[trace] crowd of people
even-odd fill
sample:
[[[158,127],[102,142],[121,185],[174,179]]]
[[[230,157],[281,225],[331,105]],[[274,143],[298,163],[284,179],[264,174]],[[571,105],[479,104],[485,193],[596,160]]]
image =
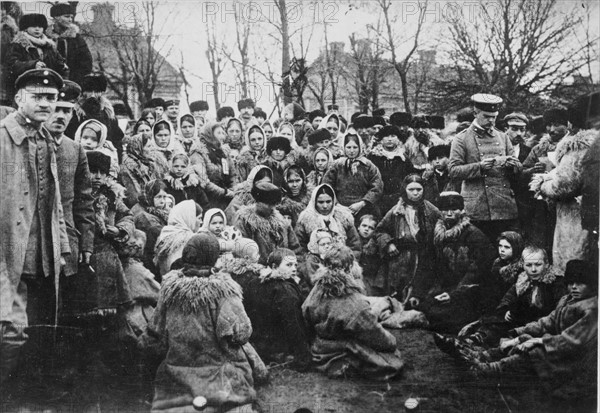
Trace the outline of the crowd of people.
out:
[[[205,100],[190,103],[190,113],[181,113],[179,100],[155,98],[146,103],[141,117],[122,129],[105,94],[108,80],[99,71],[72,78],[61,52],[53,48],[58,65],[20,65],[20,39],[5,60],[12,65],[14,107],[3,107],[0,127],[2,231],[0,273],[1,344],[0,377],[2,385],[17,380],[22,347],[37,328],[63,326],[76,329],[87,344],[72,356],[81,360],[80,375],[135,368],[140,382],[154,385],[153,411],[184,411],[193,407],[217,411],[245,411],[257,399],[256,386],[268,379],[268,366],[285,365],[303,372],[312,368],[333,378],[357,375],[388,381],[403,372],[402,347],[391,330],[408,327],[432,329],[438,346],[480,375],[530,374],[539,377],[549,393],[596,398],[598,243],[599,133],[574,109],[555,108],[535,118],[515,111],[499,118],[503,100],[490,94],[475,94],[464,111],[444,116],[356,112],[347,120],[334,105],[307,113],[297,102],[285,106],[281,119],[271,119],[249,99],[239,100],[237,117],[233,107],[220,107],[212,120]],[[23,15],[19,23],[29,42],[46,22],[37,15]]]

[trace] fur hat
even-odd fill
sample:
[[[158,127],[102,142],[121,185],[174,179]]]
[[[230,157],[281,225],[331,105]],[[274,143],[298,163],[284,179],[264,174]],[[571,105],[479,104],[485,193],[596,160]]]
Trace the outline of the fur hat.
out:
[[[162,98],[158,97],[157,98],[153,98],[146,102],[146,105],[145,103],[144,108],[151,108],[162,107],[164,110],[165,108],[165,102]]]
[[[358,116],[353,120],[352,119],[353,127],[356,129],[364,128],[368,128],[372,127],[374,122],[374,118],[370,116],[362,114]]]
[[[381,117],[385,116],[385,109],[381,108],[379,108],[372,111],[372,116],[375,117]]]
[[[311,111],[308,115],[308,118],[310,122],[313,122],[315,118],[319,117],[324,118],[326,115],[327,114],[323,111],[319,109]]]
[[[563,125],[567,125],[569,121],[569,114],[567,110],[559,108],[553,108],[555,109],[550,109],[544,112],[543,118],[545,125],[549,125],[553,123],[557,123]]]
[[[380,116],[374,116],[373,119],[373,126],[379,125],[382,126],[386,126],[387,124],[386,119]]]
[[[443,130],[445,127],[445,119],[443,116],[437,115],[429,115],[428,118],[430,124],[432,129]]]
[[[439,145],[429,148],[428,155],[429,162],[437,158],[450,157],[450,146],[448,145]]]
[[[282,149],[285,151],[286,155],[290,153],[292,148],[291,149],[291,144],[289,139],[285,137],[279,136],[275,136],[270,139],[267,143],[266,150],[267,154],[271,154],[273,150],[278,149]]]
[[[111,158],[107,155],[99,151],[87,151],[86,154],[88,162],[89,171],[92,173],[96,172],[100,172],[109,175],[110,171],[111,162]]]
[[[182,262],[196,266],[200,266],[213,267],[217,261],[220,255],[220,245],[218,240],[215,235],[207,231],[204,231],[192,236],[184,247],[182,254]]]
[[[26,14],[21,17],[19,21],[19,30],[24,31],[30,27],[42,27],[44,31],[48,28],[48,23],[45,15],[41,14]]]
[[[207,102],[202,100],[198,100],[200,101],[195,101],[190,103],[189,108],[190,112],[201,111],[207,111],[209,110],[209,106]]]
[[[255,108],[254,113],[253,111],[253,116],[259,118],[261,117],[265,119],[265,120],[267,119],[267,115],[263,110],[259,108]]]
[[[271,183],[265,182],[257,182],[253,187],[251,191],[252,196],[256,202],[260,202],[271,205],[275,205],[281,202],[282,196],[282,192],[280,188],[275,185]]]
[[[235,117],[235,113],[233,108],[229,106],[225,106],[220,108],[217,110],[217,120],[219,121],[227,117]]]
[[[424,129],[430,127],[430,123],[425,115],[418,115],[413,117],[412,122],[412,127],[415,128],[420,128]]]
[[[309,134],[308,139],[309,144],[312,145],[316,145],[316,144],[327,140],[331,140],[332,138],[331,134],[327,129],[323,128],[316,130]]]
[[[469,122],[469,123],[473,121],[475,117],[474,114],[472,107],[466,107],[464,108],[459,110],[456,115],[457,121],[458,122],[460,123],[465,122]]]
[[[390,117],[390,122],[391,124],[399,127],[404,126],[410,126],[412,121],[412,116],[410,113],[404,112],[394,112]]]
[[[327,106],[327,110],[330,111],[335,111],[339,110],[339,106],[336,104],[331,104]]]
[[[377,132],[376,138],[381,139],[387,136],[394,135],[398,137],[403,144],[406,141],[407,137],[406,135],[402,133],[398,127],[394,125],[387,125],[389,126],[385,126]]]
[[[99,72],[100,73],[92,73],[85,76],[84,77],[81,84],[83,92],[89,91],[90,92],[105,92],[107,88],[107,79],[103,73]]]
[[[580,282],[597,289],[597,271],[594,271],[594,269],[590,262],[582,260],[571,260],[567,262],[564,276],[566,284],[568,284],[576,282]]]
[[[254,108],[255,107],[255,103],[252,98],[247,98],[239,101],[238,102],[238,110],[241,110],[248,107]]]
[[[464,210],[464,201],[463,197],[459,193],[452,191],[447,191],[441,193],[439,197],[438,206],[439,211],[455,210]]]
[[[73,15],[77,14],[75,9],[71,4],[67,3],[55,3],[50,9],[50,14],[53,18],[65,15]]]

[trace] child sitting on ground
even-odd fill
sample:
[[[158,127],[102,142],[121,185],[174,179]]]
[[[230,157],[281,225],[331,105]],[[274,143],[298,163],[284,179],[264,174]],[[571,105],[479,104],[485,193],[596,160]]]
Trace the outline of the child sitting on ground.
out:
[[[310,240],[307,247],[309,252],[304,256],[304,260],[300,266],[300,276],[305,284],[311,287],[314,285],[314,277],[318,269],[324,265],[324,257],[327,251],[330,249],[334,242],[331,232],[322,228],[317,228],[311,233]]]
[[[271,361],[280,363],[291,357],[294,367],[300,370],[304,370],[310,366],[310,358],[309,347],[305,324],[302,315],[301,306],[305,298],[299,285],[300,281],[297,275],[297,260],[294,252],[285,248],[277,248],[269,255],[266,263],[269,271],[261,271],[260,275],[248,278],[244,286],[244,306],[252,323],[253,331],[251,341],[259,354],[266,361]]]
[[[364,294],[364,289],[351,273],[354,262],[353,252],[346,246],[336,247],[330,249],[325,256],[325,267],[320,269],[314,287],[302,306],[304,317],[308,326],[316,335],[311,349],[313,358],[318,370],[324,372],[330,377],[343,377],[351,373],[361,374],[373,379],[386,380],[399,374],[404,364],[394,336],[386,330],[373,312],[369,301]]]
[[[500,348],[480,353],[464,352],[464,358],[472,364],[475,371],[487,375],[505,374],[510,372],[523,373],[536,373],[551,390],[559,390],[555,395],[596,398],[597,335],[598,325],[597,271],[587,262],[579,260],[572,260],[567,263],[565,277],[568,288],[568,294],[562,297],[556,307],[549,315],[510,331],[514,339],[501,341]]]
[[[368,214],[361,217],[359,223],[357,230],[362,245],[360,257],[358,258],[358,262],[363,269],[363,276],[368,296],[375,295],[375,293],[372,288],[373,283],[378,271],[380,258],[377,251],[377,243],[374,235],[378,222],[373,215]]]

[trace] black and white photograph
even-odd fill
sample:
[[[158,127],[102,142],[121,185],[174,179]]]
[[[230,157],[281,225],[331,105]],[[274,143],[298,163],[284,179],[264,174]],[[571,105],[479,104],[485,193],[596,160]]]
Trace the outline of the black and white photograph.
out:
[[[0,71],[0,413],[401,413],[598,413],[598,320],[600,184],[600,0],[235,0],[1,1]]]

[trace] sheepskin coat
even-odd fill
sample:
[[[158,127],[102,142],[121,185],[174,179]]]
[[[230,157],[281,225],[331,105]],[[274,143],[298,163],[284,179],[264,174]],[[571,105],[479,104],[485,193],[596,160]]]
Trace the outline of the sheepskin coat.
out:
[[[229,402],[232,406],[248,404],[257,399],[254,388],[253,371],[243,347],[248,341],[252,333],[251,323],[243,307],[241,287],[231,279],[229,274],[222,272],[209,275],[202,273],[198,275],[186,275],[183,270],[175,270],[165,275],[153,318],[139,341],[141,348],[165,356],[156,373],[154,398],[151,411],[193,411],[191,406],[194,397],[203,396],[208,400],[208,405],[217,408]]]
[[[311,349],[314,362],[319,370],[333,377],[343,376],[349,367],[372,379],[388,380],[400,372],[404,364],[394,336],[382,326],[373,312],[363,290],[351,275],[341,270],[321,268],[313,289],[302,306],[303,315],[306,322],[316,335]]]
[[[281,214],[277,210],[273,210],[269,216],[265,217],[256,212],[256,204],[243,207],[238,211],[234,226],[239,229],[243,237],[252,239],[258,244],[261,264],[266,263],[268,255],[277,248],[287,248],[293,250],[299,250],[299,245],[297,237],[290,225]]]
[[[371,161],[364,157],[360,157],[357,161],[359,164],[355,174],[351,169],[347,167],[347,157],[342,157],[333,163],[325,175],[322,182],[331,185],[334,189],[339,198],[338,200],[343,206],[348,206],[361,201],[365,201],[368,205],[377,206],[383,192],[383,183],[380,171]]]
[[[564,272],[567,262],[574,259],[587,259],[587,254],[589,239],[589,232],[581,227],[581,192],[583,184],[582,167],[582,161],[587,151],[592,145],[597,134],[597,131],[582,131],[574,135],[563,138],[556,147],[556,156],[557,164],[556,168],[546,175],[540,189],[540,193],[547,199],[556,202],[556,222],[553,246],[553,264],[559,271]]]

